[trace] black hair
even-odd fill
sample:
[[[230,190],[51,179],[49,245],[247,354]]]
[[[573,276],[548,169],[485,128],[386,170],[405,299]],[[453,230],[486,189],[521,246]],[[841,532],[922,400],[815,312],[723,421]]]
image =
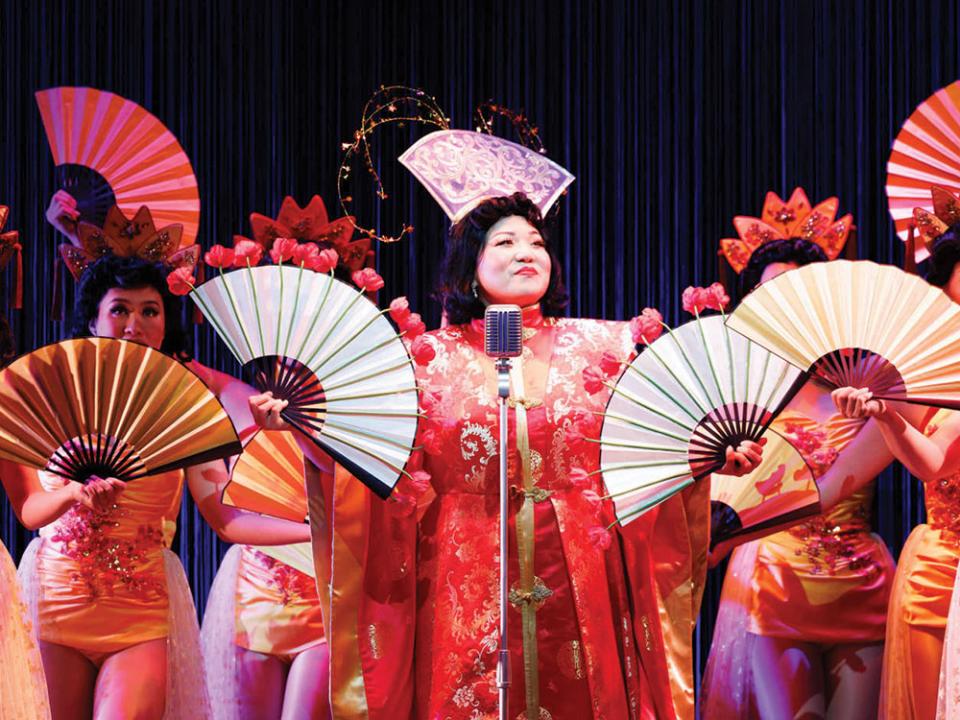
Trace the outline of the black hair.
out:
[[[948,284],[956,265],[960,260],[960,225],[953,225],[945,233],[934,240],[929,262],[926,272],[926,279],[930,284],[942,288]]]
[[[817,245],[811,241],[797,237],[792,238],[773,240],[763,244],[752,253],[746,267],[741,274],[740,279],[741,297],[758,285],[765,269],[769,265],[775,263],[793,263],[800,267],[816,262],[821,262],[829,260],[824,251]]]
[[[500,219],[516,215],[526,220],[543,236],[551,262],[550,280],[546,292],[540,300],[540,308],[544,316],[560,316],[566,308],[568,297],[562,278],[562,267],[551,245],[540,210],[524,193],[518,192],[509,196],[492,198],[481,203],[450,229],[434,298],[440,302],[450,324],[462,324],[484,316],[485,307],[473,290],[478,258],[484,247],[487,232]]]
[[[165,324],[165,335],[160,350],[181,360],[188,360],[191,356],[189,339],[183,325],[182,304],[179,297],[170,292],[166,280],[169,269],[158,263],[153,263],[137,258],[125,258],[108,254],[89,266],[81,275],[73,308],[70,331],[72,337],[87,337],[91,335],[90,325],[98,315],[100,302],[111,288],[132,289],[150,287],[158,291],[163,301]]]

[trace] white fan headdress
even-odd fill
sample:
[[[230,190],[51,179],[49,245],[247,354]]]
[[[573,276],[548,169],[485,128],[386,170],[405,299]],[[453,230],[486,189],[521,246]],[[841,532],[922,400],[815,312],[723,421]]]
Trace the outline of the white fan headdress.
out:
[[[801,372],[778,357],[726,328],[722,316],[700,317],[663,334],[646,348],[620,375],[606,409],[601,436],[600,469],[620,522],[627,522],[680,490],[725,465],[725,449],[747,440],[757,441],[804,379]]]
[[[485,200],[522,191],[545,214],[575,178],[569,172],[540,153],[496,136],[467,130],[439,130],[425,136],[405,151],[399,159],[428,190],[454,224]]]
[[[728,318],[729,327],[781,356],[795,367],[815,374],[832,386],[870,387],[876,397],[960,409],[960,307],[938,288],[895,267],[864,261],[837,260],[827,263],[814,263],[785,273],[761,285],[748,295]]]

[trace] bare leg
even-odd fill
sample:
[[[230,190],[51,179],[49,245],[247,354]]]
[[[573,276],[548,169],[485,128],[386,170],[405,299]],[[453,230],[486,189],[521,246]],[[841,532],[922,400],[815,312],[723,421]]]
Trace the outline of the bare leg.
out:
[[[242,720],[274,720],[281,717],[287,669],[286,665],[278,658],[242,648],[236,646],[237,660],[237,697]]]
[[[828,720],[874,720],[878,713],[883,654],[883,643],[874,643],[837,645],[830,648],[823,659],[827,667],[828,696],[827,716]]]
[[[92,717],[94,690],[97,674],[97,667],[76,649],[40,640],[39,645],[46,678],[51,709],[52,720],[85,720]]]
[[[755,635],[751,635],[751,665],[753,706],[758,720],[822,720],[825,716],[825,689],[823,663],[820,647],[814,644]]]
[[[327,720],[331,718],[329,702],[329,653],[327,643],[323,643],[302,652],[295,657],[289,671],[284,698],[282,720],[296,720],[300,718],[314,720]]]
[[[945,630],[910,626],[909,630],[912,697],[914,716],[917,720],[933,720],[936,714],[940,669]]]
[[[167,664],[167,640],[162,638],[141,643],[112,654],[103,662],[97,679],[94,706],[94,717],[98,720],[111,720],[115,718],[128,718],[140,720],[161,720],[165,708]]]

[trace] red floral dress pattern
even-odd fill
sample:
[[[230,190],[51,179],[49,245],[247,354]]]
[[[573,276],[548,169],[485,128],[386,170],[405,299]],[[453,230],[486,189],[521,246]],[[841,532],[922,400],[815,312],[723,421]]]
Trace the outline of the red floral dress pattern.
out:
[[[637,628],[627,600],[627,584],[618,546],[604,551],[596,529],[610,523],[609,509],[598,500],[603,492],[597,475],[592,487],[576,486],[569,477],[572,467],[596,470],[599,460],[598,445],[588,440],[599,436],[599,415],[605,407],[607,394],[588,395],[582,386],[581,373],[609,349],[625,359],[633,349],[626,323],[546,319],[527,311],[524,320],[525,332],[523,366],[526,410],[534,500],[536,635],[541,718],[629,718],[654,713],[646,684],[655,673],[651,624],[658,620],[644,615]],[[480,321],[427,334],[437,354],[422,376],[427,419],[423,427],[424,469],[430,473],[436,496],[417,528],[416,718],[494,718],[497,710],[498,588],[498,418],[495,370],[483,351],[483,329]],[[521,612],[510,609],[511,710],[516,717],[525,707]],[[516,410],[510,410],[508,471],[513,495],[511,511],[515,514],[524,495],[516,433]],[[519,575],[514,517],[510,529],[510,583],[515,589]]]

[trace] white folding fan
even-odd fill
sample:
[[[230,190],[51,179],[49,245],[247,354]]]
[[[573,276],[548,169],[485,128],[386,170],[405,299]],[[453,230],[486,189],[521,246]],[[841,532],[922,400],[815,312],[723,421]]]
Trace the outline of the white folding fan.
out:
[[[110,338],[81,338],[48,345],[21,357],[0,371],[0,457],[81,483],[92,475],[131,480],[238,453],[241,449],[237,434],[221,403],[196,375],[175,359],[138,343]]]
[[[384,315],[361,291],[328,275],[293,266],[279,265],[237,269],[220,275],[196,288],[192,294],[201,310],[231,351],[252,375],[256,386],[290,402],[281,415],[381,497],[387,497],[402,473],[411,452],[418,425],[418,394],[412,362],[396,331]]]
[[[773,354],[727,329],[721,316],[698,318],[667,332],[648,346],[623,372],[616,384],[606,409],[601,436],[600,468],[619,520],[625,523],[725,464],[725,449],[747,440],[758,440],[804,379],[801,372]]]
[[[864,261],[837,260],[827,263],[814,263],[782,274],[751,292],[728,318],[727,326],[771,350],[798,368],[817,375],[831,386],[869,387],[877,398],[960,409],[960,307],[940,289],[895,267]]]

